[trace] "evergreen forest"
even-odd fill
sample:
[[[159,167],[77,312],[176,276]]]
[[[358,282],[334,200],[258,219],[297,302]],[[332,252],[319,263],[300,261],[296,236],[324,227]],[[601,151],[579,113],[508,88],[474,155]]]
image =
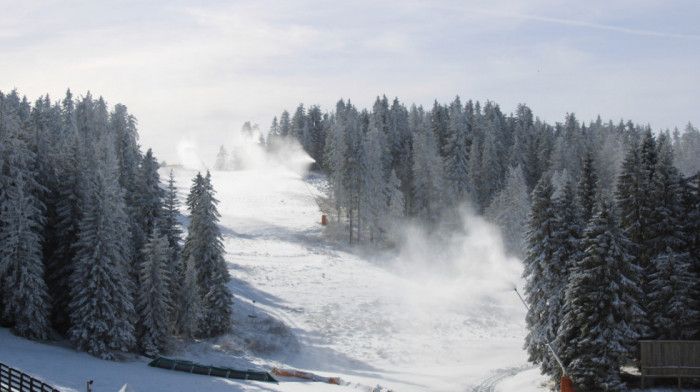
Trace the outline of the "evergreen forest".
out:
[[[165,350],[173,339],[185,340],[219,335],[230,329],[232,296],[225,284],[230,280],[223,258],[223,247],[218,227],[217,202],[209,174],[195,177],[187,201],[190,217],[187,235],[183,243],[178,196],[172,176],[165,186],[159,178],[159,164],[150,149],[143,155],[138,144],[137,120],[120,103],[110,110],[103,98],[94,99],[90,93],[75,99],[69,89],[64,99],[53,103],[47,95],[31,104],[16,91],[0,95],[0,325],[11,328],[18,335],[37,340],[66,338],[78,349],[105,359],[115,359],[119,353],[135,352],[153,356]]]

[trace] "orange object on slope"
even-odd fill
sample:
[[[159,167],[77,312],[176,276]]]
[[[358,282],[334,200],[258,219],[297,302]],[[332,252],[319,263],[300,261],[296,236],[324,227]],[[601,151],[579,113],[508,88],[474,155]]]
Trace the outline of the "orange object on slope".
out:
[[[321,376],[308,372],[301,371],[292,369],[286,369],[274,368],[269,372],[278,376],[287,377],[292,377],[315,382],[323,382],[338,385],[342,385],[342,380],[338,377],[325,377]]]

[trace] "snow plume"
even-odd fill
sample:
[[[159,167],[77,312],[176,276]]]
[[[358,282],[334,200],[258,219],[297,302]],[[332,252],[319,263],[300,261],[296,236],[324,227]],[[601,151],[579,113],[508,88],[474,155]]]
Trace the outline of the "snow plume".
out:
[[[229,142],[223,148],[228,150],[228,156],[226,161],[221,162],[219,156],[217,159],[216,169],[231,170],[241,170],[260,169],[266,167],[267,163],[265,147],[260,141],[264,139],[258,126],[252,127],[247,122],[241,129],[232,133]]]
[[[286,167],[302,177],[308,170],[314,161],[305,151],[296,139],[289,137],[279,137],[268,139],[267,144],[262,143],[263,138],[258,126],[251,127],[245,126],[239,131],[234,133],[228,142],[221,147],[214,166],[214,170],[258,170],[276,167],[281,165]]]
[[[271,165],[283,165],[298,175],[303,176],[315,161],[303,148],[299,142],[293,138],[281,138],[275,142],[273,147],[268,150],[268,160]]]
[[[177,148],[177,152],[180,163],[183,167],[194,170],[204,170],[208,168],[198,153],[198,146],[195,138],[191,136],[190,137],[182,138],[179,142]]]
[[[524,310],[513,290],[517,287],[522,287],[522,264],[520,260],[507,255],[501,236],[497,227],[465,208],[460,212],[462,227],[445,227],[430,233],[423,227],[415,225],[408,225],[403,232],[397,268],[419,286],[415,293],[415,300],[431,307],[436,306],[447,307],[453,310],[479,316],[485,312],[494,316],[501,314],[515,314],[517,318],[522,318]]]

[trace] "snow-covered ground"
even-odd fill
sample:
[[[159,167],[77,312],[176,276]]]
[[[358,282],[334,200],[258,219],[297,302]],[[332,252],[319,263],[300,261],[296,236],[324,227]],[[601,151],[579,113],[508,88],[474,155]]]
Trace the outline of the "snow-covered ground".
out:
[[[169,357],[185,359],[200,363],[245,369],[268,370],[274,367],[292,368],[343,379],[345,386],[285,380],[277,384],[228,380],[146,367],[149,359],[131,355],[118,362],[103,361],[75,351],[64,343],[41,344],[17,338],[5,329],[0,329],[0,362],[19,369],[66,391],[85,391],[87,380],[94,380],[92,391],[117,391],[127,382],[134,391],[321,391],[366,390],[421,391],[544,391],[546,380],[528,363],[522,348],[525,332],[523,307],[512,288],[520,282],[520,262],[503,256],[497,234],[478,218],[468,218],[468,233],[449,242],[445,249],[436,249],[414,228],[397,254],[386,252],[379,255],[359,248],[348,253],[348,246],[330,236],[320,224],[321,214],[313,196],[321,196],[322,180],[316,177],[305,183],[300,175],[281,167],[270,169],[212,173],[212,181],[220,201],[221,225],[232,280],[229,285],[234,294],[235,332],[216,341],[174,346]],[[186,196],[196,171],[176,168],[175,176],[182,200]],[[168,171],[162,170],[161,177],[166,179]]]

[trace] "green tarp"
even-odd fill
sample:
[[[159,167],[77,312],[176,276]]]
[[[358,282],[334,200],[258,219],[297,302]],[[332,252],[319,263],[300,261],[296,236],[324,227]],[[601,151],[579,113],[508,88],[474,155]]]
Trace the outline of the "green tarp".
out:
[[[228,368],[226,368],[202,365],[182,360],[178,360],[160,357],[149,363],[149,366],[154,367],[191,373],[234,379],[270,382],[278,382],[269,373],[249,370],[245,371]]]

